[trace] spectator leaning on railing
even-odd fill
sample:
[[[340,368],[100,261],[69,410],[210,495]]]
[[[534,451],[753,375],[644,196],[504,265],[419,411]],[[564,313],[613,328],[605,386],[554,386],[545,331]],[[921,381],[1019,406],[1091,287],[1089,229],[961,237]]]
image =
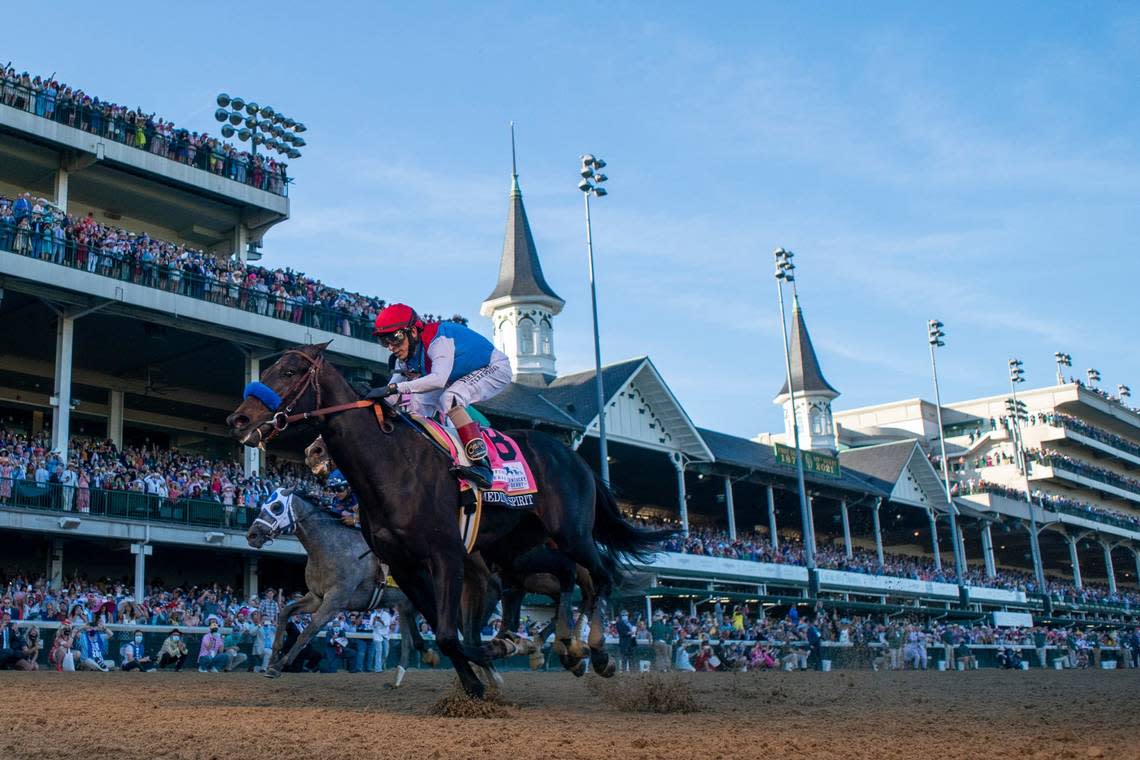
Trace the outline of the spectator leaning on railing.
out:
[[[278,195],[287,195],[288,180],[286,163],[264,155],[255,156],[209,135],[175,127],[173,123],[144,112],[142,108],[131,109],[88,95],[81,90],[59,82],[53,76],[46,78],[28,76],[28,72],[18,73],[10,66],[1,72],[0,103],[140,150],[144,150]]]

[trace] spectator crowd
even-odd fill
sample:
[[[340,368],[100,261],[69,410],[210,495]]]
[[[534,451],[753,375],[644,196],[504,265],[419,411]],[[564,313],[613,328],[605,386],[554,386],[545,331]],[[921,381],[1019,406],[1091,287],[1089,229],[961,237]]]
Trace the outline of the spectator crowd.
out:
[[[25,192],[14,198],[0,197],[0,249],[121,280],[369,341],[374,317],[387,305],[384,300],[336,288],[288,268],[269,269],[228,257],[220,257],[194,248],[97,222],[92,213],[76,218],[47,201]],[[424,313],[426,321],[438,321],[445,318]],[[466,320],[454,314],[450,319],[466,324]]]
[[[88,94],[81,89],[59,81],[52,75],[45,77],[17,71],[11,65],[0,71],[0,103],[95,135],[101,138],[138,149],[279,195],[287,195],[289,180],[285,163],[266,155],[254,155],[205,132],[190,131],[139,107],[131,108]]]

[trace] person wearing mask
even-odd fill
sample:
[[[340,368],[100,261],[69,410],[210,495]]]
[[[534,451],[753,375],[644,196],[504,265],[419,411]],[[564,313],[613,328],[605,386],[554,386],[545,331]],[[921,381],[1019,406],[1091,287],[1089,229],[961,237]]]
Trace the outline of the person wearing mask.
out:
[[[120,648],[122,671],[138,670],[142,672],[153,671],[156,667],[151,657],[145,653],[144,644],[144,638],[142,630],[136,629],[133,633],[132,640]]]
[[[57,671],[68,672],[74,672],[80,660],[76,642],[76,631],[71,624],[65,622],[58,629],[52,643],[52,647],[49,656],[49,661]]]
[[[10,608],[5,608],[0,619],[0,669],[12,668],[20,657],[24,642],[23,637],[13,623]]]
[[[181,631],[175,627],[164,641],[160,650],[157,666],[163,668],[174,663],[176,673],[181,670],[188,656],[188,647],[182,639]]]
[[[628,610],[622,610],[616,625],[619,641],[619,670],[623,672],[630,672],[636,645],[636,627],[630,622]]]
[[[342,664],[351,673],[359,672],[357,666],[357,648],[348,638],[343,614],[336,616],[330,625],[326,648],[326,665],[321,669],[334,674]]]
[[[42,644],[38,628],[34,625],[29,627],[24,637],[24,644],[20,652],[20,656],[15,662],[13,667],[18,670],[27,671],[33,671],[38,670],[38,659],[42,648]]]
[[[111,635],[103,623],[97,620],[91,620],[86,626],[79,638],[79,648],[83,669],[104,672],[108,672],[114,669],[115,663],[105,657],[109,649]]]
[[[248,659],[247,655],[239,651],[239,647],[246,634],[246,622],[240,615],[238,623],[232,627],[223,640],[223,655],[227,661],[224,668],[224,672],[230,672],[239,668]]]
[[[211,620],[209,626],[209,633],[203,636],[198,657],[198,672],[203,673],[217,673],[228,664],[228,658],[224,653],[224,642],[222,637],[219,633],[219,626],[217,620]]]

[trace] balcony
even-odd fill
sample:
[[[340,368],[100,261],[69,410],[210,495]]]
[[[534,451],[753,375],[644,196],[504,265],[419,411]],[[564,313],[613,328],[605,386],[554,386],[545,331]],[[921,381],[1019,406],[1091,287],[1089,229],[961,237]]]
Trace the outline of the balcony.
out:
[[[212,137],[202,145],[195,145],[193,136],[186,129],[176,129],[168,134],[158,130],[154,122],[145,116],[132,116],[133,112],[113,117],[106,111],[93,105],[64,101],[52,102],[50,110],[43,94],[7,83],[0,113],[0,126],[22,135],[98,160],[113,162],[129,169],[163,177],[204,191],[241,199],[249,205],[274,209],[287,214],[288,177],[284,165],[263,156],[252,156]]]

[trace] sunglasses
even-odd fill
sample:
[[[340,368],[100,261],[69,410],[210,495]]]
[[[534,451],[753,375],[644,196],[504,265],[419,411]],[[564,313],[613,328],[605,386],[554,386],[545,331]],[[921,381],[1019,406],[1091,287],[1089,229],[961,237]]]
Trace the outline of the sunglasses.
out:
[[[408,331],[405,329],[400,329],[390,333],[380,334],[378,337],[378,341],[385,346],[393,346],[398,345],[404,341],[408,336]]]

